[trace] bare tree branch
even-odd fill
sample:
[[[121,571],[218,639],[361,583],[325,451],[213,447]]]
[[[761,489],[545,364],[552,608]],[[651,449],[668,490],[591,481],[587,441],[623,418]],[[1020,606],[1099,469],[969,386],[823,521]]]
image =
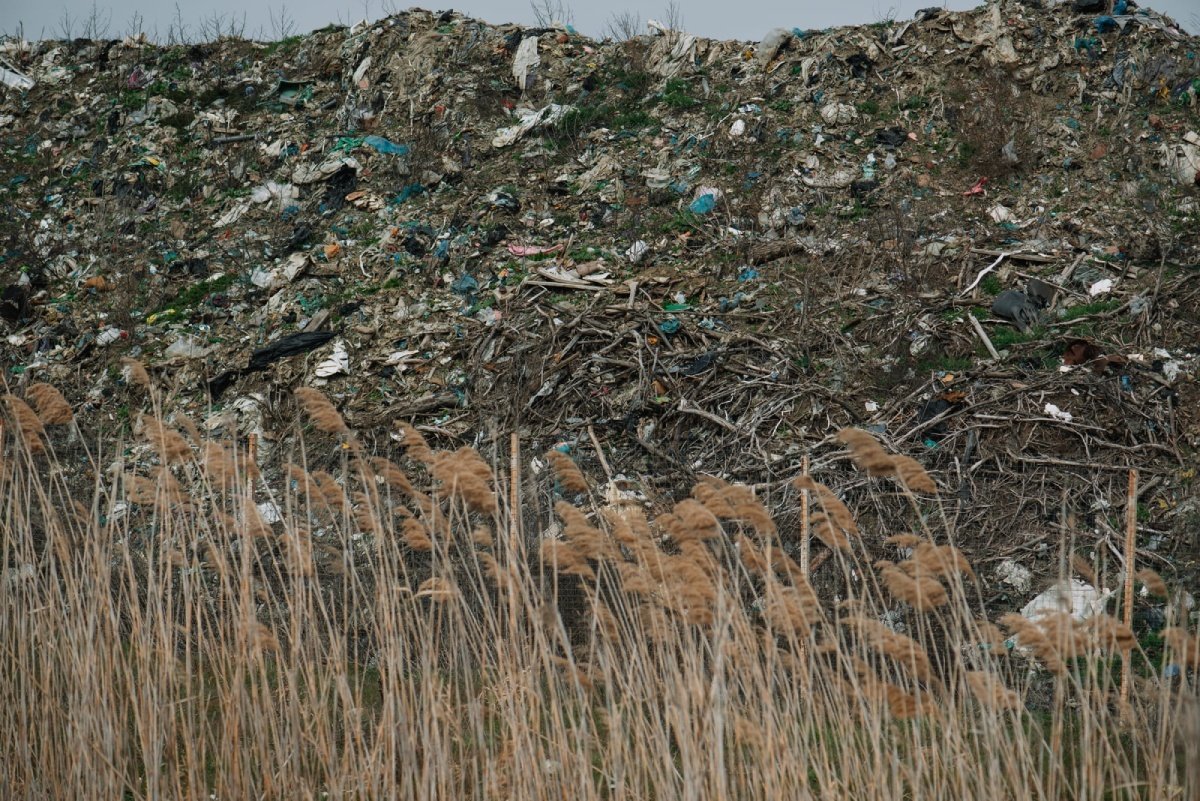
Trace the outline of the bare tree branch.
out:
[[[285,3],[280,3],[277,9],[273,7],[268,8],[270,20],[272,39],[278,41],[290,38],[296,33],[295,21]]]
[[[126,37],[133,39],[137,39],[144,36],[144,18],[142,14],[136,10],[132,12],[130,17],[126,24]]]
[[[173,18],[168,27],[167,42],[168,45],[185,45],[190,44],[190,40],[188,31],[188,27],[184,21],[181,7],[177,1],[174,7],[174,13]]]
[[[684,21],[682,11],[678,0],[669,0],[662,12],[662,23],[671,31],[682,31]]]
[[[82,32],[83,38],[91,40],[101,40],[106,38],[110,28],[112,16],[111,8],[104,13],[99,9],[97,3],[93,0],[88,16],[85,18]]]
[[[68,8],[64,6],[61,12],[56,29],[60,39],[69,41],[74,39],[74,29],[76,20],[71,14]]]
[[[618,13],[614,12],[610,17],[604,32],[604,36],[618,42],[629,41],[642,33],[642,21],[640,15],[627,9]]]
[[[547,28],[559,25],[568,25],[574,22],[574,12],[572,8],[565,4],[563,0],[530,0],[530,6],[537,27]]]

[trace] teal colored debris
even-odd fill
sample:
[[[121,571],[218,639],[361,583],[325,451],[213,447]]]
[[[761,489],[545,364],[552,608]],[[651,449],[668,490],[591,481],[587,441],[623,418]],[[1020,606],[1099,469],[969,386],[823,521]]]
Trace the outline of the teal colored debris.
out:
[[[410,148],[406,145],[395,143],[385,138],[375,135],[365,136],[361,141],[363,145],[371,147],[380,153],[390,155],[406,155],[410,152]]]
[[[689,206],[689,210],[696,214],[706,214],[710,212],[715,208],[716,200],[714,194],[706,193],[695,199]]]

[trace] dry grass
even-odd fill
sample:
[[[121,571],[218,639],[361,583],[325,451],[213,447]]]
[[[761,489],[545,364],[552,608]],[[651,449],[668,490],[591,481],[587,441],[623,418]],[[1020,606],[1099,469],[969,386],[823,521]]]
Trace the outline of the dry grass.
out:
[[[793,560],[771,517],[749,489],[708,478],[674,508],[650,521],[638,506],[556,505],[561,537],[521,537],[506,482],[474,450],[434,451],[410,425],[399,426],[414,470],[360,452],[335,409],[315,393],[297,394],[314,427],[339,436],[321,471],[298,464],[259,465],[236,443],[185,438],[154,417],[143,418],[144,463],[113,474],[87,465],[76,477],[43,444],[54,442],[33,410],[9,396],[2,459],[18,468],[0,471],[0,794],[5,798],[247,799],[251,798],[588,799],[1183,799],[1200,797],[1193,757],[1199,707],[1194,674],[1138,681],[1128,710],[1119,710],[1112,667],[1138,647],[1117,619],[1002,619],[1024,648],[1011,652],[979,604],[974,570],[944,532],[892,535],[884,546],[906,558],[874,562],[848,508],[831,490],[806,477],[797,482],[818,500],[813,529],[835,552],[822,569],[840,574],[839,599],[821,598]],[[843,437],[864,469],[896,479],[910,492],[934,493],[932,479],[856,432]],[[1171,660],[1189,669],[1200,664],[1200,639],[1177,617],[1165,634]],[[577,466],[552,456],[558,483],[574,496],[586,494]],[[1142,574],[1152,592],[1166,594],[1161,577]],[[79,478],[94,482],[91,499],[78,497]]]

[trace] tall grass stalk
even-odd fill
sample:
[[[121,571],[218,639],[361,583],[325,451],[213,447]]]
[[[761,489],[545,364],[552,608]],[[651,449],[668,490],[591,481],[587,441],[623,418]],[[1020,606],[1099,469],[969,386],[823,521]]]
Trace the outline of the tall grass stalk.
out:
[[[1200,797],[1200,713],[1194,675],[1200,639],[1171,620],[1169,660],[1186,668],[1175,680],[1144,672],[1131,688],[1129,722],[1121,720],[1116,666],[1139,646],[1116,618],[986,621],[976,574],[955,547],[943,515],[918,514],[936,500],[932,479],[913,461],[890,456],[859,431],[843,436],[863,470],[898,485],[912,503],[916,533],[889,537],[887,560],[869,556],[849,509],[814,478],[802,477],[814,547],[829,547],[837,597],[820,597],[789,553],[788,539],[749,489],[709,478],[668,512],[650,520],[639,505],[599,503],[566,457],[552,456],[561,489],[584,504],[557,503],[558,536],[523,531],[519,467],[496,471],[472,450],[436,451],[408,426],[403,464],[369,456],[324,399],[308,391],[300,399],[314,426],[301,451],[264,464],[237,442],[203,440],[192,424],[147,418],[138,442],[74,446],[71,460],[57,456],[58,428],[35,425],[24,408],[8,415],[0,473],[0,797],[8,799],[402,798],[407,799],[961,799],[1190,799]]]

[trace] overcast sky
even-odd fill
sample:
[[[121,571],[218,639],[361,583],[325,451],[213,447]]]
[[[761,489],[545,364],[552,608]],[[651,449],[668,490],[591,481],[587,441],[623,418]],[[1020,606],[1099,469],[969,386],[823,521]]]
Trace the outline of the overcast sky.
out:
[[[107,36],[114,37],[128,33],[134,13],[142,15],[145,31],[165,37],[178,7],[182,10],[182,18],[194,35],[202,20],[245,18],[245,35],[270,38],[273,30],[269,10],[284,9],[298,32],[306,32],[334,22],[350,22],[383,16],[389,8],[407,8],[414,0],[207,0],[184,0],[177,5],[171,0],[109,0],[95,3],[100,27],[107,25]],[[706,37],[756,40],[773,27],[819,28],[874,22],[887,17],[910,18],[918,8],[941,4],[953,9],[966,9],[978,4],[969,0],[838,0],[834,2],[781,3],[777,0],[676,0],[685,29]],[[19,21],[24,23],[25,37],[62,36],[64,14],[72,19],[72,34],[79,37],[94,9],[92,0],[1,0],[0,31],[13,34]],[[628,0],[534,0],[540,7],[566,7],[578,31],[599,38],[614,13],[640,8],[641,19],[662,17],[667,0],[650,0],[640,3]],[[451,7],[492,23],[517,22],[531,24],[536,19],[528,0],[441,0],[442,7]],[[1200,4],[1195,0],[1159,0],[1148,4],[1174,18],[1189,31],[1200,27]]]

